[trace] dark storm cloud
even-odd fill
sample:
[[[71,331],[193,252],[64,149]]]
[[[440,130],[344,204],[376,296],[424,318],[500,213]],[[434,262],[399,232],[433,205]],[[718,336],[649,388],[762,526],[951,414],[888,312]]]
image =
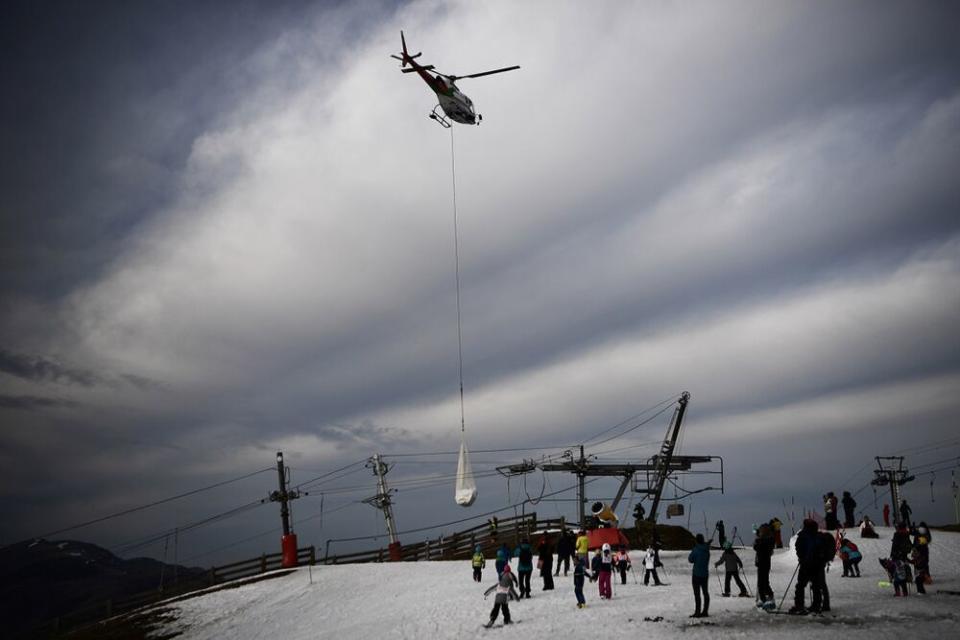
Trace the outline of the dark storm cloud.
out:
[[[6,2],[0,10],[0,37],[4,43],[4,55],[0,59],[0,86],[5,87],[0,105],[0,167],[0,295],[21,294],[53,299],[97,275],[116,255],[121,242],[149,215],[171,200],[193,140],[216,119],[225,101],[241,101],[245,81],[236,71],[263,42],[277,37],[307,2],[264,2],[253,1],[132,3],[110,0],[101,2]]]
[[[0,348],[0,372],[28,380],[39,382],[49,382],[70,385],[79,385],[85,387],[92,387],[102,383],[103,379],[99,374],[89,371],[70,368],[52,360],[42,357],[16,353]]]
[[[75,408],[79,406],[79,403],[75,401],[53,398],[29,396],[14,396],[0,395],[0,409],[6,409],[22,411],[36,411],[46,409],[58,409]]]

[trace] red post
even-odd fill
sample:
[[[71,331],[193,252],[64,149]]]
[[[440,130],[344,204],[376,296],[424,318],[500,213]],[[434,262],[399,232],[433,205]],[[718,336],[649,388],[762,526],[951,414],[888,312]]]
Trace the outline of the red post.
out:
[[[281,540],[282,544],[282,568],[290,568],[298,566],[298,559],[297,538],[296,534],[283,535]]]

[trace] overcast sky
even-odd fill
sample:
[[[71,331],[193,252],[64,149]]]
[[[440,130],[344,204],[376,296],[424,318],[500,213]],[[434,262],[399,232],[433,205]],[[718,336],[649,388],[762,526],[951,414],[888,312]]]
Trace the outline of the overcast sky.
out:
[[[445,452],[458,448],[460,422],[450,134],[426,117],[436,98],[416,76],[398,72],[399,30],[424,61],[457,76],[518,63],[522,70],[458,83],[485,117],[482,126],[453,128],[458,210],[466,435],[473,450],[528,448],[532,450],[474,454],[481,498],[468,510],[453,504],[454,455],[391,457],[398,527],[404,530],[478,514],[573,485],[573,476],[536,474],[510,482],[488,473],[495,466],[565,450],[681,392],[691,392],[681,453],[723,455],[726,492],[695,495],[691,527],[722,517],[742,528],[785,512],[781,500],[816,507],[823,492],[861,489],[871,479],[872,456],[902,453],[923,474],[904,489],[917,514],[933,522],[953,521],[949,469],[960,455],[960,14],[954,2],[871,2],[428,2],[403,3],[189,2],[5,3],[1,12],[0,217],[0,543],[13,542],[272,466],[281,449],[298,483],[375,454]],[[65,535],[113,548],[257,500],[276,487],[276,474],[262,475]],[[357,464],[294,504],[301,543],[384,532],[378,511],[355,502],[375,493],[371,471]],[[279,526],[277,505],[267,505],[181,536],[178,555],[199,564],[237,559],[279,547],[274,533],[218,550]],[[592,449],[600,461],[646,460],[667,428],[669,410],[647,425]],[[572,502],[545,502],[525,509],[574,516]],[[588,498],[610,498],[615,484],[592,483]],[[131,553],[163,556],[162,541]],[[876,515],[869,487],[856,499]],[[433,476],[435,487],[403,482]],[[716,480],[689,478],[688,489]]]

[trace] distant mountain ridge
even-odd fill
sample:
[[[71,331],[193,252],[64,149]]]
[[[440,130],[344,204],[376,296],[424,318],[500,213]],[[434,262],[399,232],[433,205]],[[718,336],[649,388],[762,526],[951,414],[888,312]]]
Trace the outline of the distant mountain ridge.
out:
[[[150,558],[121,559],[105,549],[93,544],[73,540],[53,541],[39,539],[19,542],[0,549],[0,620],[4,621],[2,635],[22,632],[38,624],[83,608],[159,588],[162,574],[164,583],[172,586],[175,574],[178,580],[195,577],[204,573],[204,569],[170,565]]]

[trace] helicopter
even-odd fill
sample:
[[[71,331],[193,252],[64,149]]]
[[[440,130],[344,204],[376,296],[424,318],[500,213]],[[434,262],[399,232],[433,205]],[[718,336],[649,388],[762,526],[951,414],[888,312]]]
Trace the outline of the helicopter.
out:
[[[422,51],[412,55],[408,53],[403,32],[401,30],[402,54],[390,56],[401,61],[402,73],[417,73],[437,95],[439,101],[428,116],[448,130],[452,125],[450,120],[463,124],[479,125],[483,117],[475,111],[471,99],[459,90],[455,83],[459,79],[475,78],[520,69],[519,65],[478,73],[460,76],[436,72],[434,65],[420,65],[413,60],[422,55]],[[434,71],[432,76],[428,71]],[[411,68],[404,68],[409,64]]]

